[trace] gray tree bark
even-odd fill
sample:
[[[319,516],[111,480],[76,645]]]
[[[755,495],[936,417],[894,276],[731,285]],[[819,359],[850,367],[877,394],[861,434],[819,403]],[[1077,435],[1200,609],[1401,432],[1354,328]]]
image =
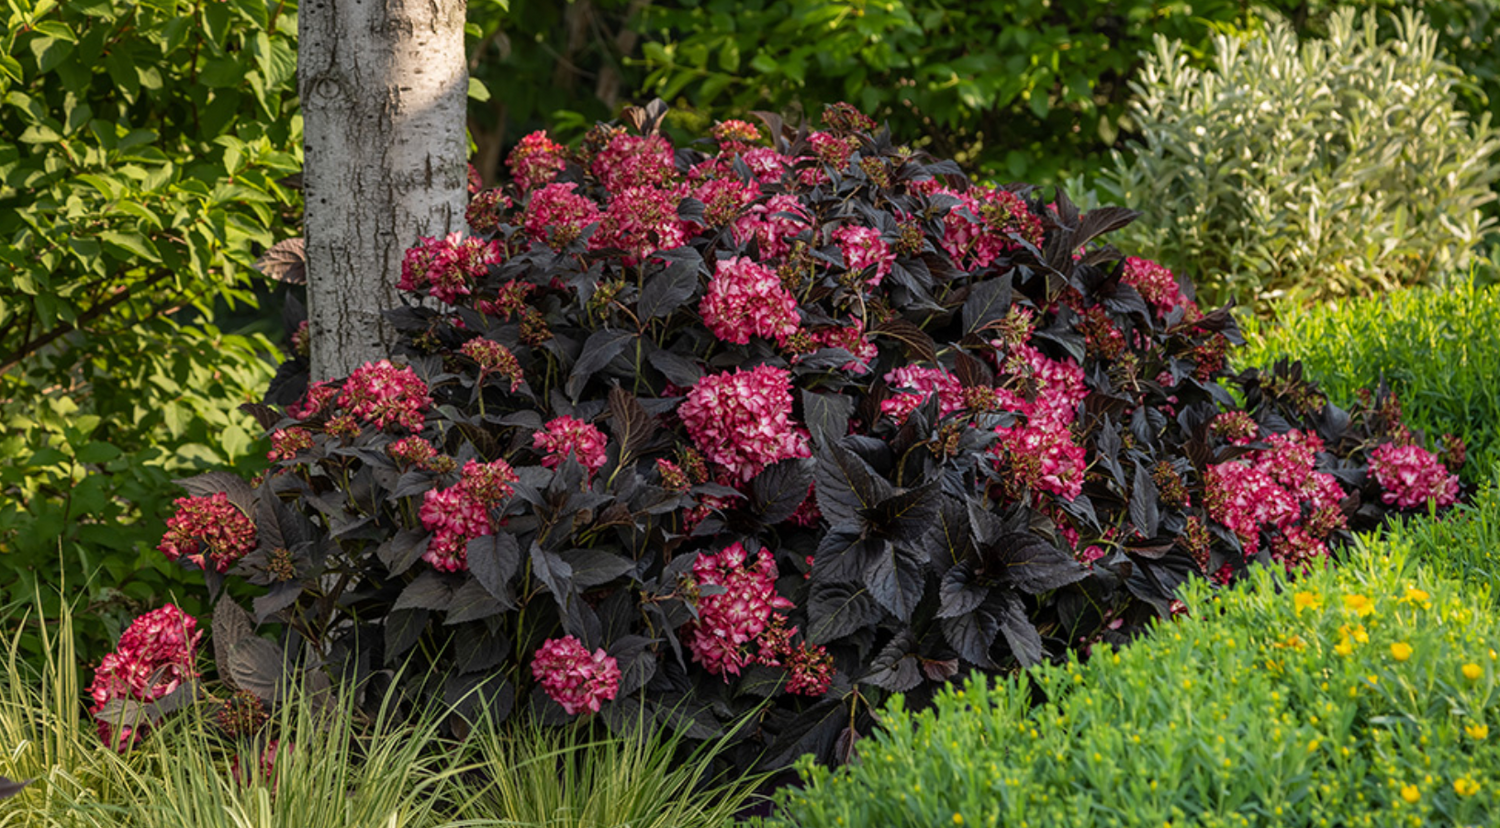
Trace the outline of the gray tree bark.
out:
[[[344,376],[363,363],[390,355],[394,335],[379,314],[399,303],[395,288],[404,251],[422,236],[439,236],[464,229],[467,181],[465,127],[467,84],[464,44],[465,0],[304,0],[299,9],[299,85],[304,121],[304,186],[309,328],[312,342],[311,379],[315,381]]]

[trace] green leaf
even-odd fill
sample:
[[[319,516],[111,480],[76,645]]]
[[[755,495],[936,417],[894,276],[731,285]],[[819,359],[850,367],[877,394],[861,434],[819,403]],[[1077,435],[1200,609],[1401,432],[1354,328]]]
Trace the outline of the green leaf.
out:
[[[483,82],[476,78],[471,76],[468,80],[468,97],[473,100],[483,102],[491,100],[491,95],[488,88]]]
[[[31,40],[28,45],[38,63],[38,70],[43,74],[52,72],[72,53],[74,46],[70,41],[52,37],[39,37]]]
[[[134,258],[139,258],[154,262],[161,262],[160,253],[152,242],[141,234],[116,231],[105,231],[99,235],[99,240],[109,247],[118,249],[110,251],[118,257],[127,259]],[[120,251],[124,251],[125,256],[121,256]]]

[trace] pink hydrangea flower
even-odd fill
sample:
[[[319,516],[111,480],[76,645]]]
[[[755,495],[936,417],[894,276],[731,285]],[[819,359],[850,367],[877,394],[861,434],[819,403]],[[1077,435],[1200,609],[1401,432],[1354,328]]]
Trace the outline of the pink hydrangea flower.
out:
[[[535,652],[531,672],[545,693],[571,715],[586,711],[596,713],[600,711],[602,703],[616,698],[622,674],[616,660],[601,648],[590,654],[581,641],[571,635],[556,639],[549,639]]]
[[[1027,400],[1004,389],[996,389],[1002,400],[1008,401],[1007,407],[1024,414],[1032,425],[1065,428],[1075,421],[1078,407],[1089,393],[1082,368],[1071,359],[1059,361],[1048,358],[1039,350],[1029,345],[1020,345],[1012,350],[1012,357],[1018,362],[1007,364],[1023,369],[1028,383],[1035,391],[1035,400]]]
[[[831,326],[818,331],[814,334],[814,342],[821,347],[838,348],[848,351],[857,361],[846,363],[840,369],[857,374],[869,373],[869,366],[879,357],[879,347],[866,337],[862,323],[855,317],[851,326]]]
[[[326,413],[335,403],[339,394],[339,388],[331,383],[325,381],[314,383],[308,388],[300,402],[288,406],[287,414],[295,419],[305,420],[320,414]]]
[[[506,161],[518,189],[524,192],[551,181],[566,166],[565,147],[549,139],[545,131],[537,131],[525,136],[509,155]]]
[[[313,434],[306,429],[298,427],[291,427],[286,429],[278,429],[272,432],[270,436],[272,448],[267,455],[268,460],[274,461],[294,459],[300,451],[310,449],[313,444]]]
[[[808,135],[808,142],[816,155],[822,163],[832,167],[836,170],[841,171],[847,167],[853,150],[849,143],[829,132],[814,132]]]
[[[424,466],[439,454],[437,450],[426,440],[418,436],[409,436],[387,443],[385,450],[388,456],[405,466]]]
[[[716,228],[730,225],[736,221],[742,213],[759,195],[759,190],[756,186],[745,183],[733,177],[712,178],[698,185],[693,195],[704,204],[704,222],[706,226]]]
[[[1255,441],[1259,434],[1260,427],[1245,411],[1232,411],[1218,414],[1210,424],[1211,432],[1227,440],[1233,445],[1242,446],[1247,445]]]
[[[963,390],[957,377],[939,368],[930,368],[913,365],[906,365],[885,374],[884,380],[896,393],[881,402],[881,411],[897,422],[902,422],[934,392],[938,395],[940,417],[964,407]],[[916,393],[898,393],[902,390],[910,390]]]
[[[956,198],[960,202],[944,217],[944,234],[942,245],[956,264],[965,270],[977,270],[988,266],[1003,253],[1020,247],[1010,236],[1018,236],[1034,246],[1040,246],[1043,240],[1040,220],[1032,213],[1021,198],[1007,191],[987,188],[973,188],[963,193],[942,189],[936,191]]]
[[[881,239],[879,231],[872,228],[850,225],[844,225],[834,232],[833,237],[841,249],[846,266],[851,271],[861,273],[872,267],[875,272],[865,281],[869,287],[876,287],[891,272],[896,256],[890,245]]]
[[[391,424],[398,424],[412,431],[421,430],[424,412],[432,403],[427,386],[409,366],[399,367],[384,359],[378,362],[366,364],[356,369],[345,382],[337,403],[355,416],[372,423],[378,428],[384,428]]]
[[[755,239],[762,262],[786,255],[791,249],[791,239],[811,226],[807,213],[795,196],[782,194],[770,197],[766,202],[752,206],[732,227],[736,243],[743,244]]]
[[[767,466],[783,459],[811,456],[806,437],[798,431],[790,417],[793,406],[790,372],[770,365],[761,365],[756,368],[703,377],[688,393],[678,412],[694,443],[707,459],[722,466],[731,479],[746,483]]]
[[[460,348],[460,353],[475,362],[479,369],[479,379],[481,384],[487,376],[497,376],[508,381],[511,392],[517,391],[524,379],[522,369],[517,359],[509,349],[497,342],[482,338],[474,338],[464,343]]]
[[[1200,315],[1196,303],[1186,298],[1171,271],[1155,262],[1137,257],[1128,257],[1125,263],[1122,281],[1134,287],[1162,318],[1178,307],[1186,308],[1187,318],[1195,318]]]
[[[513,208],[514,204],[508,195],[498,189],[489,189],[474,195],[467,206],[465,212],[466,223],[474,233],[493,233],[497,231],[504,219],[505,212]]]
[[[1300,508],[1296,500],[1265,471],[1236,460],[1209,466],[1205,475],[1205,505],[1211,518],[1231,530],[1242,542],[1247,558],[1259,550],[1259,534],[1263,526],[1281,530],[1293,524],[1300,515]]]
[[[755,175],[758,182],[763,185],[779,182],[785,174],[789,164],[788,160],[774,149],[762,147],[749,150],[741,153],[740,157]]]
[[[693,565],[693,576],[699,587],[707,585],[724,587],[725,593],[701,596],[697,606],[698,620],[683,627],[683,636],[692,654],[692,659],[713,674],[722,676],[735,675],[755,660],[752,648],[771,620],[773,609],[789,609],[794,605],[774,592],[778,569],[769,551],[762,549],[751,566],[745,566],[747,552],[741,544],[735,543],[716,554],[700,554]]]
[[[557,183],[545,186],[531,194],[522,215],[522,228],[529,238],[560,250],[580,237],[587,226],[600,220],[602,214],[597,204],[587,197],[575,192],[577,185],[573,183]]]
[[[678,191],[640,186],[626,188],[615,192],[600,223],[599,229],[590,240],[591,249],[616,248],[626,251],[625,264],[632,264],[659,250],[667,250],[683,246],[688,240],[688,225],[679,217],[677,208],[682,196]]]
[[[97,716],[110,701],[125,700],[147,703],[162,698],[198,676],[195,664],[197,647],[202,638],[196,620],[173,605],[169,604],[136,618],[122,636],[116,651],[105,656],[95,673],[89,692],[94,703],[90,711]],[[116,723],[101,720],[97,726],[100,738],[116,750],[125,751],[144,733],[145,726],[120,725],[116,733]]]
[[[591,475],[607,463],[607,437],[596,427],[589,423],[566,416],[560,416],[547,423],[544,430],[533,434],[533,446],[544,454],[541,465],[548,468],[558,467],[571,451]]]
[[[1382,500],[1403,509],[1423,507],[1431,500],[1440,508],[1452,505],[1457,499],[1459,484],[1457,475],[1451,475],[1432,453],[1417,445],[1398,446],[1394,443],[1384,443],[1370,453],[1370,470],[1383,490]]]
[[[167,520],[167,530],[157,548],[170,560],[188,559],[204,570],[211,565],[217,572],[224,573],[239,559],[257,547],[256,527],[252,520],[229,501],[227,494],[220,492],[207,496],[178,498],[173,502],[177,508],[175,515]]]
[[[718,338],[729,343],[747,344],[753,335],[775,340],[780,346],[798,330],[799,319],[796,299],[783,285],[775,272],[744,257],[719,260],[699,309],[705,323]]]
[[[660,135],[639,136],[622,133],[614,136],[595,157],[590,169],[609,191],[615,192],[634,187],[666,187],[676,179],[673,149],[668,141]]]
[[[410,292],[425,290],[441,301],[455,305],[461,297],[470,295],[472,285],[485,277],[491,264],[498,264],[502,257],[499,241],[487,241],[455,232],[442,239],[431,237],[421,237],[417,246],[408,249],[403,259],[398,289]]]
[[[760,131],[756,126],[746,121],[732,119],[719,122],[713,128],[711,132],[713,138],[721,144],[730,143],[746,143],[758,141],[760,137]]]
[[[996,456],[996,463],[1007,468],[1015,481],[1012,485],[1053,493],[1071,502],[1081,493],[1087,463],[1085,450],[1074,442],[1066,429],[1048,425],[1029,424],[1025,426],[998,427],[999,442],[989,451]]]
[[[422,557],[437,570],[450,572],[467,570],[466,553],[468,542],[478,537],[495,534],[489,510],[514,493],[510,484],[519,478],[503,458],[487,463],[471,460],[465,465],[459,483],[446,488],[429,490],[425,494],[418,515],[424,529],[433,534]]]

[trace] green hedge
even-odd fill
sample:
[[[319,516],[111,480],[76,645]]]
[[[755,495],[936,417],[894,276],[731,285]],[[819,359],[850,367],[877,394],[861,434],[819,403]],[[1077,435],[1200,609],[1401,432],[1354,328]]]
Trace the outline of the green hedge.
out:
[[[1309,376],[1318,382],[1334,404],[1349,405],[1358,391],[1385,380],[1399,396],[1408,425],[1426,432],[1430,442],[1448,431],[1462,438],[1468,446],[1468,462],[1460,472],[1465,482],[1480,483],[1500,459],[1500,286],[1479,287],[1473,279],[1453,287],[1396,291],[1372,298],[1308,307],[1285,304],[1276,307],[1275,321],[1242,319],[1247,345],[1237,351],[1238,366],[1269,366],[1282,356],[1302,360]]]
[[[1187,614],[1118,652],[1099,651],[1085,664],[1072,660],[992,682],[976,679],[940,694],[934,707],[914,714],[895,702],[886,709],[883,728],[858,745],[859,761],[836,770],[800,764],[804,787],[779,793],[779,824],[818,828],[841,826],[1164,826],[1304,826],[1491,825],[1500,823],[1500,706],[1496,655],[1500,633],[1487,595],[1477,598],[1419,563],[1422,550],[1406,542],[1361,547],[1346,566],[1313,574],[1293,585],[1278,584],[1265,568],[1244,588],[1216,593],[1201,580],[1184,589]]]

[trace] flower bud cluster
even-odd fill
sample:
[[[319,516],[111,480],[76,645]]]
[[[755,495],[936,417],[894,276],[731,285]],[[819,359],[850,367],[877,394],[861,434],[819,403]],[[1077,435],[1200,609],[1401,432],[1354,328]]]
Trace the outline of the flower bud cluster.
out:
[[[227,494],[219,492],[211,495],[178,498],[174,501],[177,511],[167,522],[167,530],[157,548],[170,560],[187,559],[204,570],[212,566],[219,573],[227,572],[236,561],[257,547],[257,537],[255,523],[229,500]]]

